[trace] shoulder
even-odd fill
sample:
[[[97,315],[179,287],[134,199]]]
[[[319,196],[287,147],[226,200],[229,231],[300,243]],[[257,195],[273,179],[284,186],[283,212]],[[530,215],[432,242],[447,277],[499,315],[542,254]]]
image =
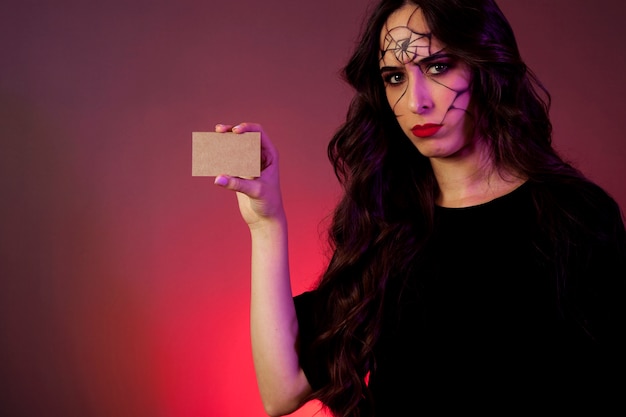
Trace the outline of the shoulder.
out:
[[[529,181],[528,188],[535,201],[539,204],[545,204],[541,208],[545,210],[550,209],[550,206],[576,217],[604,219],[623,221],[622,211],[616,200],[604,189],[596,183],[583,178],[554,178],[543,181]]]
[[[527,186],[531,201],[535,208],[537,226],[544,231],[549,240],[559,245],[568,245],[571,249],[576,248],[581,253],[590,253],[594,247],[594,252],[605,250],[615,253],[620,253],[619,257],[626,257],[626,232],[622,210],[614,198],[600,186],[583,178],[557,178],[544,181],[532,181]]]

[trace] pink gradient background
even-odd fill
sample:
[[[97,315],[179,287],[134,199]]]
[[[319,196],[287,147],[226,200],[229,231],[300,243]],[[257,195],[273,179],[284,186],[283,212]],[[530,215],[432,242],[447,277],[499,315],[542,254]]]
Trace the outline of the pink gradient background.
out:
[[[264,416],[254,377],[248,332],[249,234],[237,210],[235,195],[212,186],[212,178],[191,177],[191,131],[210,131],[217,122],[260,121],[280,149],[284,198],[290,221],[293,287],[296,294],[311,285],[324,266],[323,222],[339,191],[326,156],[326,141],[343,118],[351,93],[337,76],[354,43],[368,0],[297,2],[284,0],[242,1],[109,0],[103,2],[4,0],[0,17],[0,416],[203,417]],[[626,118],[623,111],[626,94],[625,2],[602,1],[597,8],[582,0],[500,0],[516,32],[523,56],[552,92],[555,145],[626,207]],[[316,408],[314,403],[293,416],[311,416]]]

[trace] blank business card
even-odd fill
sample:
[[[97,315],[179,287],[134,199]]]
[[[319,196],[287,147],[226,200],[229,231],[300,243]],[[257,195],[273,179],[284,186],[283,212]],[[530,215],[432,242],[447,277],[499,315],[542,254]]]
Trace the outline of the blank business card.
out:
[[[261,168],[261,157],[260,132],[249,132],[238,134],[231,132],[222,133],[210,132],[192,132],[192,176],[216,176],[222,174],[243,177],[259,177]]]

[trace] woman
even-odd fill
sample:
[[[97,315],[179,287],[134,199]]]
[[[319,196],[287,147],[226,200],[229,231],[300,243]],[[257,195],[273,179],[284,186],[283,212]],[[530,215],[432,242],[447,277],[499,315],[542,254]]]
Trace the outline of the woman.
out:
[[[605,405],[620,398],[621,391],[611,392],[613,376],[622,377],[625,330],[626,234],[620,208],[609,195],[561,158],[552,147],[548,94],[522,61],[510,25],[493,0],[382,0],[372,12],[355,52],[344,69],[345,80],[356,90],[346,120],[329,143],[328,154],[345,194],[335,210],[329,234],[333,257],[315,289],[293,297],[290,285],[287,245],[287,223],[281,200],[277,151],[258,124],[216,125],[216,132],[261,131],[264,169],[259,179],[218,176],[215,184],[237,192],[240,210],[250,229],[252,241],[251,334],[255,367],[263,404],[269,416],[292,413],[308,400],[317,399],[335,416],[403,415],[437,406],[479,411],[531,407],[541,403],[579,406],[583,400]]]

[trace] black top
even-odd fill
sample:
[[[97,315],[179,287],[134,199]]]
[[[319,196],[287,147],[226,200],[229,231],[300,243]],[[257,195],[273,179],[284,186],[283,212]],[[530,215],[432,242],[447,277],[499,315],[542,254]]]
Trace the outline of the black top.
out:
[[[518,409],[539,403],[561,405],[588,399],[591,391],[607,393],[608,388],[620,389],[619,398],[624,398],[623,351],[615,352],[624,347],[626,292],[625,248],[622,242],[607,250],[598,243],[584,240],[583,258],[567,284],[572,290],[566,299],[558,298],[554,267],[536,246],[543,238],[532,196],[534,185],[526,183],[509,194],[484,204],[465,208],[436,208],[434,234],[413,273],[404,280],[390,284],[386,295],[391,301],[386,309],[383,330],[375,350],[377,366],[368,377],[378,416],[400,415],[436,406],[439,412],[449,408],[480,411],[495,410],[496,404],[506,404],[505,410]],[[323,322],[324,312],[316,309],[315,289],[295,297],[301,340],[301,364],[313,388],[319,388],[328,379],[323,366],[308,354],[307,345],[315,335],[316,323]],[[608,225],[607,229],[617,228],[622,239],[624,226],[612,200],[607,199],[605,214],[587,213],[592,224],[598,216]]]

